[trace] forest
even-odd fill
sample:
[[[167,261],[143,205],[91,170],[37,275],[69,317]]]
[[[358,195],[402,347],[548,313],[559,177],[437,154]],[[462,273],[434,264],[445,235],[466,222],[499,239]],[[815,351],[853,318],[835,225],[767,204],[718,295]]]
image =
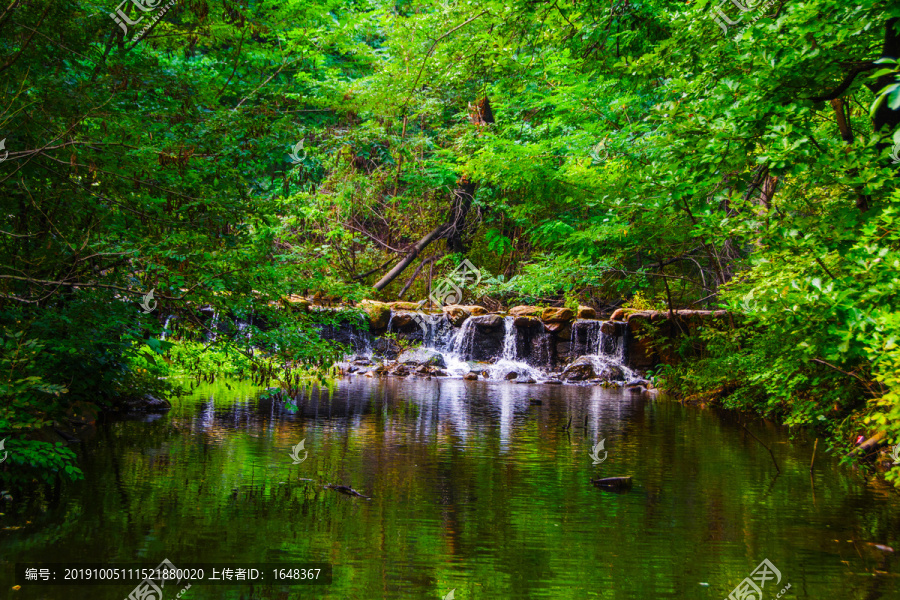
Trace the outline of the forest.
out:
[[[900,6],[881,0],[687,0],[350,0],[5,0],[0,9],[0,432],[10,457],[0,468],[4,488],[85,477],[77,449],[52,433],[68,421],[92,422],[133,396],[179,398],[198,386],[228,380],[290,390],[334,387],[345,347],[320,332],[359,317],[366,302],[419,302],[465,261],[479,269],[478,282],[465,288],[465,302],[495,313],[521,305],[555,309],[589,307],[604,319],[617,311],[723,311],[729,316],[671,339],[650,328],[643,333],[669,356],[643,374],[668,398],[731,410],[749,422],[775,423],[815,440],[819,450],[900,486],[900,467],[875,467],[874,452],[900,443]],[[215,335],[221,315],[248,322],[250,335]]]

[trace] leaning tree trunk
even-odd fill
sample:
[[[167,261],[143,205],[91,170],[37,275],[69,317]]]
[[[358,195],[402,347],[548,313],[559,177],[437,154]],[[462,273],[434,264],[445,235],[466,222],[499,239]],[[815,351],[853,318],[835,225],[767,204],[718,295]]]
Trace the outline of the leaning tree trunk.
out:
[[[464,253],[466,249],[462,240],[462,233],[465,221],[471,206],[475,191],[476,185],[463,175],[458,182],[459,186],[453,191],[451,208],[445,222],[432,230],[412,247],[408,255],[373,286],[376,291],[381,291],[386,287],[408,267],[431,242],[442,237],[447,237],[448,249],[452,252]],[[485,97],[473,105],[469,105],[470,121],[478,128],[495,123],[489,99]]]

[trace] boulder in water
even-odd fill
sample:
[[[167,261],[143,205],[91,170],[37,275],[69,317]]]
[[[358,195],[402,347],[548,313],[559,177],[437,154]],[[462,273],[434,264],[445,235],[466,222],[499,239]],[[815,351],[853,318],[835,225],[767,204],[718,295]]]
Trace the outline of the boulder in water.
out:
[[[564,308],[545,308],[541,314],[541,320],[545,323],[559,323],[571,321],[574,317],[573,311],[571,309],[563,307]]]
[[[598,374],[598,378],[604,381],[624,381],[625,377],[624,372],[621,368],[615,365],[605,365]]]
[[[503,377],[507,380],[513,380],[518,378],[518,373],[514,371],[510,371]]]
[[[470,373],[466,373],[463,377],[464,380],[470,380],[470,381],[479,379],[478,378],[478,374],[473,372],[468,372]]]
[[[562,379],[573,381],[583,381],[595,378],[596,376],[593,363],[585,357],[580,357],[566,368],[561,375]]]
[[[446,363],[442,354],[436,351],[422,348],[405,351],[397,358],[401,362],[407,364],[430,366],[442,368],[446,368]]]
[[[517,378],[516,383],[521,384],[532,384],[536,383],[536,380],[530,377],[525,377],[527,378],[518,379]]]
[[[160,399],[148,394],[125,398],[122,403],[123,410],[133,412],[163,412],[171,410],[172,406],[168,400]]]
[[[597,319],[597,313],[595,309],[587,306],[579,306],[576,315],[578,319]]]

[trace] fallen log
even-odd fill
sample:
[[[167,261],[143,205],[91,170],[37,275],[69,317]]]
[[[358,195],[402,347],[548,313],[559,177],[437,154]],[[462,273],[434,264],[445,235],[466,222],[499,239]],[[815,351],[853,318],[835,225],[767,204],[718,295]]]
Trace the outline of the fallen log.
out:
[[[354,497],[358,497],[369,500],[372,498],[365,496],[348,486],[328,484],[324,487],[327,489],[331,489],[340,493]]]
[[[625,476],[623,477],[609,477],[605,478],[591,479],[591,483],[599,487],[613,491],[623,491],[631,488],[632,484],[632,476]]]

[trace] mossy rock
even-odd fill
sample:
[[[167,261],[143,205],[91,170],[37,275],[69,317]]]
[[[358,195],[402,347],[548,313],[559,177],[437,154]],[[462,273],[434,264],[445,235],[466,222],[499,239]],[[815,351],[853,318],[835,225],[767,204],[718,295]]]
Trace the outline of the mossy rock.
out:
[[[558,323],[567,322],[573,320],[574,314],[571,309],[563,307],[564,308],[544,308],[541,314],[541,320],[545,323]]]
[[[391,306],[386,303],[370,300],[365,300],[360,303],[363,310],[368,316],[371,330],[381,330],[386,328],[390,320],[391,314]]]

